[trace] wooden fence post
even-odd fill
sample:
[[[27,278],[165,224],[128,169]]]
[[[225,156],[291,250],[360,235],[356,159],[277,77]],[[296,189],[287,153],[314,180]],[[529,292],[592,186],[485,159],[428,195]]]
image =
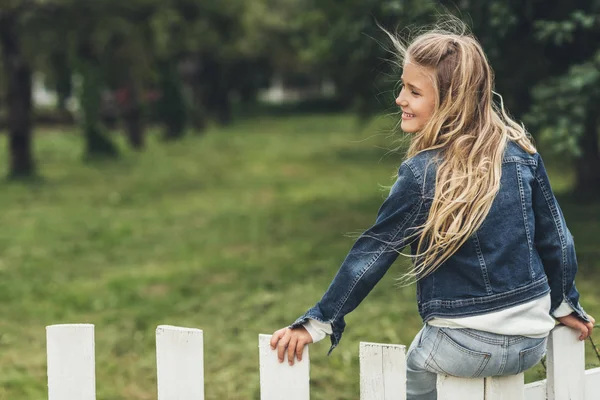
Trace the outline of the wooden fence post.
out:
[[[585,371],[585,399],[587,400],[598,399],[600,392],[600,367],[599,367]]]
[[[584,342],[578,340],[579,332],[564,326],[558,326],[551,332],[548,343],[547,370],[547,379],[524,385],[524,374],[512,376],[470,379],[438,375],[437,382],[438,400],[564,400],[589,400],[597,398],[600,391],[600,367],[585,371]],[[47,325],[48,400],[96,400],[94,325],[88,324]],[[196,329],[160,325],[156,330],[158,400],[204,400],[203,331]],[[406,346],[360,342],[360,400],[406,400]],[[278,363],[276,351],[270,348],[271,335],[259,335],[260,380],[261,400],[309,400],[309,361],[308,346],[304,347],[303,360],[290,367],[287,362]]]
[[[485,378],[484,384],[485,390],[485,400],[524,400],[524,374],[522,373],[517,375],[491,377]]]
[[[261,400],[308,400],[310,395],[309,386],[309,359],[308,346],[304,347],[302,359],[299,363],[296,358],[293,366],[288,365],[287,358],[287,353],[283,363],[279,363],[277,356],[277,351],[270,348],[270,344],[271,335],[260,334],[259,339],[260,388],[260,396]]]
[[[402,345],[381,344],[373,343],[361,342],[359,354],[360,360],[360,400],[406,400],[406,360],[405,355],[406,347]]]
[[[64,324],[46,326],[47,349],[48,400],[96,400],[95,374],[94,325],[88,324]]]
[[[547,396],[548,400],[584,400],[585,372],[584,341],[578,340],[579,332],[566,326],[558,326],[551,332],[548,343],[547,367]]]
[[[546,395],[547,391],[547,379],[542,380],[526,384],[524,387],[524,398],[528,400],[548,400]]]
[[[159,400],[204,400],[203,342],[203,333],[200,329],[186,328],[164,325],[159,325],[156,330],[157,383]]]
[[[484,400],[484,379],[482,378],[477,379],[452,377],[453,376],[438,375],[437,382],[437,400]]]

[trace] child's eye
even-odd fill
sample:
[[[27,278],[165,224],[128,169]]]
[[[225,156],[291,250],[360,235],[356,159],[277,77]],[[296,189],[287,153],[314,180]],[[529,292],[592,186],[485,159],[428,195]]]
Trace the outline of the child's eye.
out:
[[[419,96],[421,94],[413,90],[411,90],[411,94],[415,96]],[[404,87],[405,89],[405,84],[401,81],[399,83],[400,89],[401,91]]]
[[[403,90],[405,88],[405,84],[401,81],[399,82],[400,90]],[[413,90],[411,90],[411,94],[415,96],[420,96],[420,93],[417,92]]]

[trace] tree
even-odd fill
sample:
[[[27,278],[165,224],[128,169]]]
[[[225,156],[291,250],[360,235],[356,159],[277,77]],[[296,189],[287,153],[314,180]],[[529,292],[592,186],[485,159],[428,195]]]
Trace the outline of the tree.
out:
[[[505,103],[514,116],[524,119],[534,135],[539,137],[539,132],[544,132],[550,137],[556,152],[573,160],[576,167],[576,181],[573,194],[581,198],[600,198],[600,162],[598,152],[598,128],[599,122],[593,109],[598,99],[599,76],[598,71],[598,53],[600,49],[600,2],[593,0],[574,2],[555,0],[540,2],[535,0],[515,1],[488,1],[464,0],[459,3],[461,17],[472,20],[473,31],[482,43],[496,73],[496,91],[503,95]],[[442,1],[452,10],[453,2]]]
[[[101,64],[100,56],[97,52],[96,47],[85,34],[79,41],[76,55],[77,59],[76,70],[81,74],[82,82],[79,97],[82,115],[82,121],[86,146],[85,156],[89,159],[112,157],[118,156],[118,151],[116,147],[109,137],[107,137],[106,130],[102,123],[100,115],[101,105],[101,92],[104,87],[105,80],[103,76],[103,70]]]
[[[332,0],[317,0],[309,2],[295,2],[305,11],[296,15],[287,24],[295,29],[289,31],[289,49],[298,54],[295,58],[283,52],[287,64],[296,63],[302,67],[301,71],[322,80],[326,79],[335,82],[337,100],[345,106],[352,109],[363,119],[392,107],[394,98],[394,89],[399,79],[399,68],[393,68],[394,54],[389,51],[392,47],[387,37],[380,26],[392,32],[397,29],[432,22],[436,7],[435,3],[412,0],[405,1],[389,0],[351,0],[343,3]]]
[[[116,93],[119,106],[119,113],[123,120],[128,141],[131,147],[139,151],[144,147],[146,108],[146,91],[150,84],[154,65],[154,57],[152,45],[152,28],[149,22],[157,8],[153,1],[138,0],[134,2],[128,2],[127,6],[114,6],[110,11],[108,38],[104,54],[104,67],[106,75],[106,85]]]
[[[80,106],[79,114],[85,140],[85,157],[89,159],[117,157],[119,152],[109,135],[105,123],[103,94],[108,91],[117,92],[122,102],[114,117],[122,117],[130,145],[136,149],[142,149],[144,142],[144,107],[142,97],[145,86],[150,79],[153,57],[150,39],[148,20],[156,8],[155,0],[131,0],[125,3],[114,0],[100,0],[90,3],[83,3],[77,0],[48,0],[43,3],[46,10],[36,21],[36,29],[45,33],[35,37],[37,66],[62,88],[63,92],[70,91],[70,80],[71,74],[79,78],[80,84],[75,92]]]
[[[537,21],[537,38],[547,45],[549,51],[563,55],[562,61],[564,70],[538,84],[533,90],[534,104],[528,116],[529,122],[535,126],[546,131],[552,141],[554,150],[575,160],[576,178],[574,193],[581,199],[600,199],[600,148],[599,141],[600,115],[597,108],[600,101],[600,1],[588,1],[587,4],[577,4],[585,7],[586,12],[572,5],[566,19]]]
[[[9,178],[29,178],[34,176],[36,171],[31,149],[32,131],[31,113],[32,109],[32,70],[29,61],[26,57],[22,42],[22,35],[24,30],[23,21],[24,15],[32,11],[28,3],[24,2],[17,6],[9,4],[0,9],[0,45],[2,49],[2,62],[7,88],[7,115],[9,135],[10,162],[9,171]]]
[[[37,35],[29,35],[30,48],[37,50],[31,55],[39,69],[58,79],[61,73],[72,73],[80,78],[80,84],[75,92],[80,106],[78,119],[81,125],[85,142],[84,156],[86,159],[113,158],[118,156],[118,150],[108,135],[101,121],[101,93],[106,87],[106,79],[104,59],[111,31],[109,0],[87,3],[83,3],[76,0],[40,0],[36,6],[37,12],[31,20],[31,24]],[[56,65],[57,58],[64,64]],[[58,72],[57,66],[64,70]]]

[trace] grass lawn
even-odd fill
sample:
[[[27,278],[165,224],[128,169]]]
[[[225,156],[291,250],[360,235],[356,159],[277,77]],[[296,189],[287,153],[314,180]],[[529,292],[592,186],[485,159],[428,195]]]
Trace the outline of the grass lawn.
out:
[[[288,324],[319,300],[352,244],[352,236],[370,226],[401,161],[401,154],[387,152],[397,138],[389,136],[389,122],[382,118],[359,130],[351,117],[340,115],[285,118],[258,118],[239,123],[230,128],[187,137],[178,143],[163,143],[151,137],[147,150],[139,154],[126,150],[120,161],[93,165],[81,163],[82,141],[76,133],[46,132],[35,137],[35,152],[43,180],[34,184],[0,182],[0,399],[47,399],[45,325],[60,323],[92,323],[96,325],[96,371],[98,400],[143,400],[156,398],[155,329],[160,323],[204,329],[206,400],[259,399],[257,334],[271,332]],[[409,344],[421,324],[414,299],[414,287],[396,288],[395,280],[409,263],[402,257],[360,307],[346,318],[348,325],[340,346],[328,358],[329,339],[311,346],[311,399],[358,399],[358,341]],[[600,205],[577,206],[561,202],[578,248],[580,271],[578,282],[584,308],[600,317],[600,290],[597,272],[600,268]],[[571,178],[567,169],[547,161],[556,191],[568,189]],[[542,377],[541,366],[526,373],[528,382]],[[2,146],[0,174],[6,175],[6,146]],[[599,364],[588,345],[587,362]]]

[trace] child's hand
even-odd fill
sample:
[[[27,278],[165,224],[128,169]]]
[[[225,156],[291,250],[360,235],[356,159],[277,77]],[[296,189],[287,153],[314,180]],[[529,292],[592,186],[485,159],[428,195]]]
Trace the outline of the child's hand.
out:
[[[579,339],[584,340],[591,335],[595,323],[595,319],[590,315],[587,315],[591,322],[586,322],[580,319],[573,315],[568,315],[563,317],[557,318],[561,323],[569,327],[581,332]]]
[[[273,333],[270,343],[272,349],[278,348],[278,359],[281,364],[284,360],[286,348],[287,348],[289,366],[294,364],[294,355],[297,355],[298,361],[301,361],[304,346],[313,342],[312,337],[304,327],[300,326],[300,327],[292,329],[285,327]]]

